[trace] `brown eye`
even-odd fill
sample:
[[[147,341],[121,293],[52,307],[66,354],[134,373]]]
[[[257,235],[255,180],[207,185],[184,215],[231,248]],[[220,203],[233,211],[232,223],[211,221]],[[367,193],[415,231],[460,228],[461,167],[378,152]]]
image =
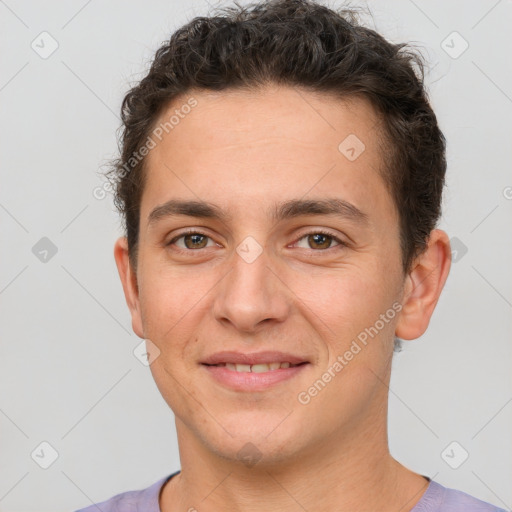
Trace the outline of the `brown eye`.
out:
[[[190,233],[185,233],[171,240],[167,245],[170,246],[175,245],[177,249],[182,251],[202,249],[207,247],[209,242],[213,242],[207,235],[197,232],[188,232]]]
[[[199,234],[188,234],[190,235],[186,235],[182,238],[184,238],[185,246],[189,249],[198,249],[205,247],[207,242],[207,237],[203,235]]]
[[[320,249],[327,249],[330,247],[333,237],[320,233],[312,234],[308,235],[308,243],[311,248]]]
[[[318,232],[312,232],[301,237],[297,243],[297,246],[307,249],[314,249],[318,251],[327,250],[336,246],[343,246],[347,245],[340,240],[340,239],[335,236],[328,233]]]

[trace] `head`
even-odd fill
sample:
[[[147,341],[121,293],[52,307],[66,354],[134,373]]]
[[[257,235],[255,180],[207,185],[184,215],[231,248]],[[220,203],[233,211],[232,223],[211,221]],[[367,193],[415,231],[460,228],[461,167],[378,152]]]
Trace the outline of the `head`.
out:
[[[125,235],[116,242],[115,256],[136,334],[157,346],[160,354],[150,366],[158,387],[176,415],[179,427],[221,457],[234,458],[246,442],[253,442],[269,461],[311,448],[330,436],[346,435],[360,425],[379,424],[385,431],[385,408],[394,339],[415,339],[425,331],[449,271],[449,244],[445,233],[435,228],[439,218],[446,165],[445,141],[426,96],[422,59],[403,44],[392,44],[374,31],[358,25],[354,11],[335,11],[306,0],[285,0],[224,9],[212,17],[196,18],[178,30],[157,52],[147,76],[124,97],[121,154],[109,174],[115,183],[115,202],[124,219]],[[222,350],[249,353],[275,350],[296,356],[304,363],[294,377],[261,391],[236,390],[217,383],[205,362]],[[295,411],[270,437],[269,433],[291,411]]]

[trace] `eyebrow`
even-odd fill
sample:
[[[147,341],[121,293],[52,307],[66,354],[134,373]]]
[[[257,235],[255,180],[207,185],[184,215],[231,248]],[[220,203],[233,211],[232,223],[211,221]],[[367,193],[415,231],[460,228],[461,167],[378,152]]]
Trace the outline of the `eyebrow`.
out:
[[[271,210],[271,218],[276,222],[301,216],[312,215],[325,215],[341,217],[362,224],[368,224],[368,215],[349,202],[336,198],[314,199],[308,200],[296,199],[277,204]],[[216,205],[208,202],[197,201],[170,200],[154,208],[148,216],[148,227],[165,218],[176,216],[186,216],[218,220],[225,223],[231,220],[232,216],[225,212]]]

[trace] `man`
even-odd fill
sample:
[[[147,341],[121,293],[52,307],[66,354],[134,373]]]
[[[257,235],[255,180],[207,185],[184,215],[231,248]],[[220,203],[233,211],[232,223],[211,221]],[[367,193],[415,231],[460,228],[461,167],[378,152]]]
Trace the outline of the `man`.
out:
[[[98,505],[101,510],[185,511],[490,511],[498,508],[411,471],[390,456],[387,438],[387,400],[394,343],[423,335],[450,271],[450,247],[447,234],[437,228],[445,173],[445,142],[423,88],[422,59],[357,23],[351,11],[336,12],[307,0],[284,0],[225,9],[221,16],[193,19],[158,50],[149,73],[124,99],[122,152],[111,173],[116,189],[116,204],[124,217],[127,235],[116,242],[114,253],[136,335],[146,340],[151,371],[160,392],[175,414],[182,470],[143,490],[124,493]]]

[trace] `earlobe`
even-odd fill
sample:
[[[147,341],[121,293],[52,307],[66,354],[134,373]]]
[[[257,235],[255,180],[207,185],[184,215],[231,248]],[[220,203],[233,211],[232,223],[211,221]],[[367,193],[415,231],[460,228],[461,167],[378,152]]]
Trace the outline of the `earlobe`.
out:
[[[140,310],[139,291],[137,279],[137,275],[131,265],[126,237],[120,237],[116,242],[114,248],[114,256],[121,281],[126,301],[132,317],[132,327],[134,331],[140,338],[144,338],[142,326],[142,320]]]
[[[451,256],[450,243],[447,235],[444,231],[436,229],[431,232],[427,247],[423,253],[417,257],[412,269],[406,279],[401,313],[396,326],[395,334],[400,338],[408,340],[415,339],[421,336],[426,330],[449,273],[451,262]]]

